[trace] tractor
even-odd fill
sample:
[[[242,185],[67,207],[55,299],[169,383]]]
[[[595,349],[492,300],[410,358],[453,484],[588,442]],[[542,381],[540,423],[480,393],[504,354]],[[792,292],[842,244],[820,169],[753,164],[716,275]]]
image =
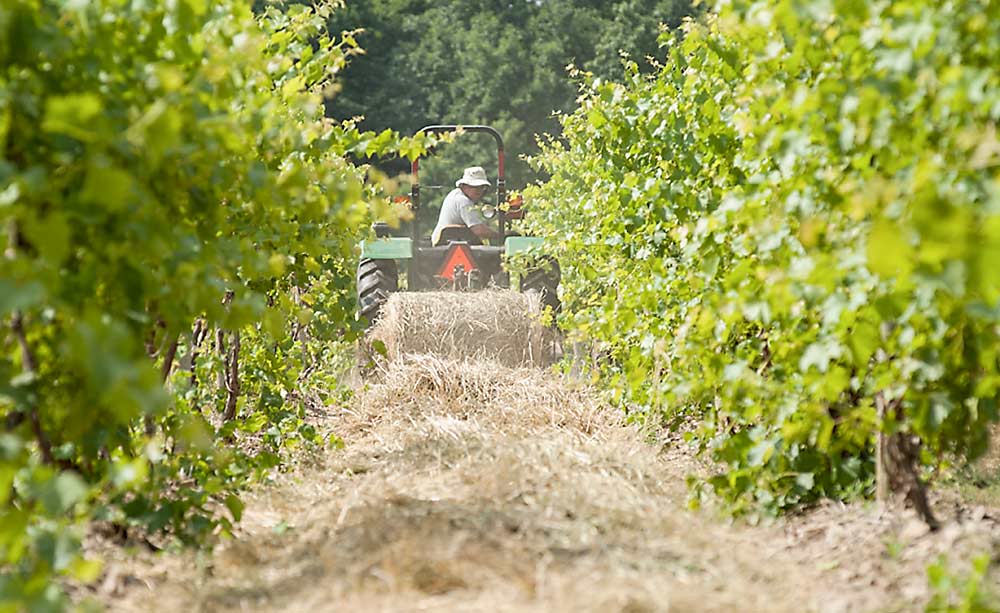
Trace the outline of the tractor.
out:
[[[508,199],[503,139],[496,129],[482,125],[433,125],[422,128],[418,133],[484,133],[492,136],[497,146],[497,176],[493,201],[496,205],[486,205],[485,218],[496,220],[500,237],[498,245],[480,245],[462,240],[454,240],[440,246],[433,246],[430,236],[423,235],[420,220],[422,194],[419,179],[419,158],[411,162],[412,183],[409,196],[404,198],[413,214],[408,237],[392,236],[390,227],[384,223],[375,223],[375,239],[362,242],[356,280],[359,316],[370,324],[377,320],[380,310],[391,293],[399,291],[472,291],[489,288],[510,288],[512,275],[505,267],[505,257],[530,250],[542,244],[542,238],[522,236],[513,230],[511,222],[523,218],[524,214],[519,198]],[[555,259],[541,256],[532,259],[532,264],[519,275],[518,288],[520,292],[539,292],[542,305],[557,312],[560,306],[557,291],[561,275]],[[400,281],[404,272],[405,288]]]

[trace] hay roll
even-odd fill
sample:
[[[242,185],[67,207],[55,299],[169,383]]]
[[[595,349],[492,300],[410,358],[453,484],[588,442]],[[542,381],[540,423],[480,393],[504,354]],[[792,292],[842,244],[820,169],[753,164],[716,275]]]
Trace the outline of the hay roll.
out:
[[[404,292],[393,294],[384,306],[380,317],[370,334],[370,338],[384,343],[389,361],[396,361],[410,355],[428,354],[441,358],[487,358],[508,366],[536,365],[541,367],[553,362],[555,350],[553,333],[540,323],[541,303],[534,293],[524,294],[507,290],[486,290],[475,292]]]

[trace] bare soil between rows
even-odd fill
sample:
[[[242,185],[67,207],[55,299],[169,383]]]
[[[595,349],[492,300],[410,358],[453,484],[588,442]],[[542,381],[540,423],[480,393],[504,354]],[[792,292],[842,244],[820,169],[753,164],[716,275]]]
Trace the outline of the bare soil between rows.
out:
[[[651,437],[630,425],[592,389],[568,377],[540,368],[514,368],[493,362],[412,356],[389,365],[379,380],[359,389],[350,407],[330,410],[326,423],[347,445],[312,460],[276,484],[251,493],[238,535],[209,551],[156,554],[116,551],[98,595],[114,611],[905,611],[922,610],[929,596],[925,567],[944,553],[960,571],[971,556],[982,551],[1000,553],[1000,511],[968,507],[948,497],[936,500],[944,528],[932,534],[907,511],[888,512],[871,505],[828,505],[767,525],[754,526],[687,509],[686,475],[705,471],[681,440],[651,442]]]

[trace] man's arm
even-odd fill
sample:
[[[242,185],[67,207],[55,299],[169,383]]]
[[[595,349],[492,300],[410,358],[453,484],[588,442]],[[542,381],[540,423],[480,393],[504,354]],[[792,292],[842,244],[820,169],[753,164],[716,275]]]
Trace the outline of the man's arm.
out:
[[[468,227],[479,239],[492,239],[499,238],[499,233],[488,226],[484,223],[473,225]]]
[[[467,201],[460,207],[460,212],[463,222],[473,233],[476,236],[481,239],[493,239],[499,237],[499,233],[489,227],[483,217],[475,207],[473,202]]]

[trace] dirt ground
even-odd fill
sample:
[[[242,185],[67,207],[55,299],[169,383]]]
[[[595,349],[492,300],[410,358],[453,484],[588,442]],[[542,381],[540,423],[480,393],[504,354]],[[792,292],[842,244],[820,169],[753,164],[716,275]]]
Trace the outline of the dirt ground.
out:
[[[681,441],[650,443],[651,437],[629,425],[592,388],[548,370],[422,355],[392,362],[377,381],[359,389],[350,408],[331,411],[327,423],[348,445],[304,464],[280,483],[251,493],[238,536],[208,552],[132,555],[116,549],[97,595],[114,611],[921,611],[929,597],[926,565],[944,554],[958,573],[976,553],[1000,554],[1000,509],[966,504],[955,494],[938,495],[935,506],[944,528],[932,534],[907,511],[886,512],[872,505],[828,505],[764,526],[732,522],[708,510],[688,511],[685,476],[704,470]]]

